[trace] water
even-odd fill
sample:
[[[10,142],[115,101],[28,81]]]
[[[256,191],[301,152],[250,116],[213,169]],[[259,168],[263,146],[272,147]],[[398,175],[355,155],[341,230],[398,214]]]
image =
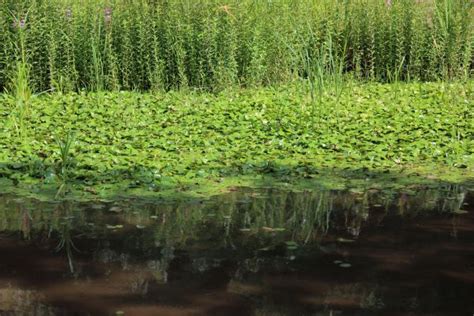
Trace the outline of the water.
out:
[[[163,202],[130,199],[89,203],[60,202],[46,203],[9,196],[0,196],[0,315],[472,315],[474,308],[474,194],[463,186],[442,185],[437,188],[413,188],[403,192],[363,191],[331,191],[295,192],[244,189],[219,196],[207,201]]]

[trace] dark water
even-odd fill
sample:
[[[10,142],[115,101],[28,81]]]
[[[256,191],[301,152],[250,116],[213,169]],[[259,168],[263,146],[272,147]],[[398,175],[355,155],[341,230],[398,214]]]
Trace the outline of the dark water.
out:
[[[0,195],[0,315],[472,315],[474,311],[474,193],[463,186],[444,185],[437,188],[413,188],[404,192],[387,192],[372,190],[361,192],[347,191],[286,192],[269,190],[253,191],[248,189],[219,196],[208,201],[164,202],[137,200],[106,201],[84,204],[71,202],[45,203]]]

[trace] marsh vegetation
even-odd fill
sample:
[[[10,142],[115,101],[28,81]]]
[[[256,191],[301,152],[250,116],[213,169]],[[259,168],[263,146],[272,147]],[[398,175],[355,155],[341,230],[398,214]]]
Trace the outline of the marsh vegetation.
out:
[[[469,0],[226,0],[81,0],[0,0],[0,314],[17,315],[154,315],[158,314],[183,315],[435,315],[472,314],[473,273],[474,103],[474,2]]]
[[[473,145],[473,83],[471,78],[473,55],[473,2],[457,0],[418,1],[233,1],[102,1],[3,1],[0,10],[0,86],[5,92],[0,98],[1,141],[0,174],[17,184],[25,182],[56,182],[62,189],[65,180],[89,184],[120,182],[127,179],[155,186],[164,178],[179,182],[197,182],[200,177],[215,181],[230,176],[265,173],[314,176],[318,169],[375,169],[379,171],[429,169],[422,174],[438,177],[450,173],[455,176],[472,173]],[[76,135],[74,148],[58,147],[57,143],[66,145],[72,132]]]
[[[218,91],[234,86],[250,87],[283,83],[301,79],[319,83],[311,84],[315,90],[328,86],[332,88],[342,79],[333,76],[343,72],[359,79],[391,82],[399,80],[437,80],[469,77],[472,67],[472,21],[473,16],[472,1],[458,0],[417,1],[407,0],[392,1],[390,5],[382,0],[332,1],[287,0],[265,1],[198,1],[182,0],[160,1],[147,0],[133,1],[46,1],[34,0],[20,1],[2,0],[0,11],[0,89],[11,86],[11,79],[28,76],[30,89],[39,92],[52,90],[66,92],[82,90],[142,90],[199,89]]]

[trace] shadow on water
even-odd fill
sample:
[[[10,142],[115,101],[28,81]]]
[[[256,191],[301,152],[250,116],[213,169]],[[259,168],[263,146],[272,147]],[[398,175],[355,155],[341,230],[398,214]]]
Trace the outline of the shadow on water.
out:
[[[190,315],[460,315],[474,313],[474,195],[471,188],[460,185],[441,184],[436,187],[415,187],[404,191],[362,190],[309,190],[296,192],[271,189],[240,189],[205,200],[155,201],[130,198],[107,202],[41,202],[9,195],[0,196],[0,314],[13,315]]]

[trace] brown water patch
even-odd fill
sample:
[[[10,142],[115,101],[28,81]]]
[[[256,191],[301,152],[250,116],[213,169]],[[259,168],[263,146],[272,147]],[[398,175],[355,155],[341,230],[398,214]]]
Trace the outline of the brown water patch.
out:
[[[251,315],[468,315],[474,311],[474,210],[471,203],[463,206],[467,213],[457,215],[449,210],[434,208],[443,204],[444,193],[423,192],[405,198],[411,203],[411,210],[399,211],[398,195],[383,208],[370,202],[364,207],[343,192],[328,192],[311,196],[304,192],[304,203],[299,203],[299,193],[275,192],[260,192],[258,199],[253,192],[237,191],[204,203],[182,202],[178,205],[131,201],[106,203],[99,207],[89,204],[54,204],[19,201],[0,204],[0,314],[85,315]],[[416,208],[414,204],[424,200],[419,196],[429,196],[433,209]],[[317,209],[321,204],[332,205],[333,209]],[[109,211],[119,203],[122,211]],[[434,193],[440,196],[437,204],[432,201]],[[377,191],[371,199],[381,200]],[[322,199],[329,199],[330,203],[318,203]],[[28,220],[27,227],[23,224],[26,213]]]

